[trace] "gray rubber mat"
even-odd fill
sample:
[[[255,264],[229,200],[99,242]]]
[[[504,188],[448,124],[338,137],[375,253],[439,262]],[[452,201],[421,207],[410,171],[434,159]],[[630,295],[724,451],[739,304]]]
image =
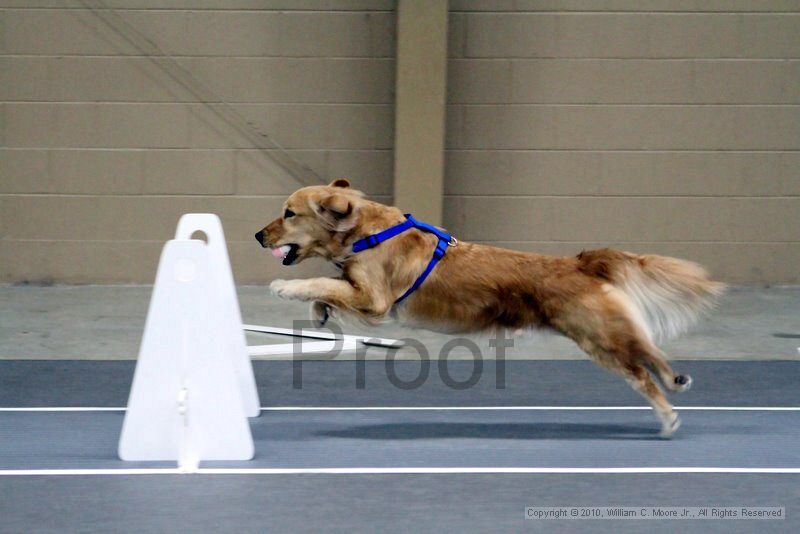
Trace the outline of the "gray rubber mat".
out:
[[[492,411],[452,410],[421,411],[393,410],[389,411],[268,411],[250,421],[257,456],[249,462],[203,462],[200,467],[284,468],[447,467],[749,467],[800,468],[800,412],[710,411],[683,411],[683,426],[671,441],[658,438],[658,425],[649,411],[513,410]],[[173,466],[168,463],[123,462],[117,459],[116,448],[123,417],[123,412],[0,412],[0,469],[98,469]]]
[[[622,379],[609,373],[588,361],[507,361],[499,372],[496,361],[486,360],[475,386],[460,390],[449,387],[442,378],[437,362],[430,362],[427,379],[411,390],[398,387],[391,381],[410,383],[420,376],[420,363],[416,361],[397,361],[390,365],[380,361],[363,361],[363,389],[356,387],[359,373],[356,361],[307,361],[295,364],[289,361],[256,361],[253,365],[262,406],[485,406],[552,405],[565,406],[610,405],[643,406],[644,402]],[[122,407],[126,405],[135,364],[131,361],[0,360],[0,406],[79,406]],[[671,364],[677,372],[690,374],[695,381],[691,390],[671,397],[676,404],[722,406],[800,406],[800,361],[676,361]],[[454,381],[466,382],[474,371],[472,361],[450,361],[445,373]],[[299,388],[295,376],[300,378]]]
[[[652,412],[643,409],[503,410],[294,410],[275,407],[472,407],[479,406],[642,407],[644,402],[622,381],[583,361],[508,361],[505,370],[505,388],[498,389],[494,362],[485,362],[484,372],[473,388],[459,390],[446,386],[433,361],[428,379],[411,391],[394,386],[382,362],[365,362],[363,389],[357,387],[355,362],[303,362],[303,388],[294,388],[292,362],[254,362],[262,404],[270,409],[250,421],[257,451],[254,461],[207,463],[203,466],[238,469],[368,467],[687,467],[800,468],[800,411],[774,411],[775,407],[800,407],[800,362],[674,362],[674,368],[695,378],[693,390],[671,398],[679,407],[773,407],[768,410],[682,410],[683,425],[673,440],[659,440]],[[675,473],[351,474],[243,474],[139,475],[0,476],[0,532],[297,532],[544,531],[551,532],[796,532],[800,526],[800,474]],[[124,407],[133,371],[133,362],[0,361],[0,450],[0,470],[158,468],[175,466],[171,463],[128,463],[117,460],[116,449],[124,411],[19,411],[19,407]],[[788,517],[779,521],[525,521],[525,506],[616,506],[784,506]],[[419,362],[397,362],[394,372],[405,381],[417,376]],[[463,380],[471,373],[471,362],[452,362],[448,369],[453,379]]]

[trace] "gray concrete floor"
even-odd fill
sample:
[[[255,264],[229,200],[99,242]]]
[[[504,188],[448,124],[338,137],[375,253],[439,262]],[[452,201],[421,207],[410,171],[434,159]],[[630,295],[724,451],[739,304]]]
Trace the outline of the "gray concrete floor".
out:
[[[152,286],[55,286],[49,287],[0,285],[0,359],[136,359]],[[663,346],[672,359],[797,359],[800,342],[800,287],[752,288],[731,288],[716,309],[691,332]],[[307,304],[275,300],[265,286],[242,286],[237,289],[245,323],[291,327],[293,319],[307,319]],[[572,359],[585,357],[570,340],[556,336],[538,335],[515,338],[515,345],[505,356],[510,359]],[[425,345],[431,358],[437,358],[443,345],[453,337],[430,332],[389,325],[371,328],[361,325],[344,326],[346,333],[359,333],[374,336],[417,339]],[[489,348],[489,336],[466,336],[481,348],[484,358],[492,358],[495,350]],[[248,335],[248,344],[263,344],[286,341],[259,335]],[[387,356],[384,349],[370,349],[365,357],[379,359]],[[456,347],[450,358],[471,357],[466,349]],[[417,358],[415,350],[399,352],[396,358]],[[354,353],[343,353],[337,358],[352,359]]]

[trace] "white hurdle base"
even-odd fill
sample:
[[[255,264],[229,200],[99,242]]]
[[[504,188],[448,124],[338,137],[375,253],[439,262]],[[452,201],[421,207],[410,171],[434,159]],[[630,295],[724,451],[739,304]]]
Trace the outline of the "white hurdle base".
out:
[[[266,356],[289,355],[295,354],[298,350],[300,354],[306,354],[330,352],[338,348],[341,351],[354,351],[361,345],[395,349],[403,347],[403,342],[395,339],[348,335],[337,335],[330,332],[307,330],[296,330],[284,328],[244,324],[242,328],[246,331],[320,341],[304,341],[281,344],[261,345],[252,345],[247,347],[249,356]]]

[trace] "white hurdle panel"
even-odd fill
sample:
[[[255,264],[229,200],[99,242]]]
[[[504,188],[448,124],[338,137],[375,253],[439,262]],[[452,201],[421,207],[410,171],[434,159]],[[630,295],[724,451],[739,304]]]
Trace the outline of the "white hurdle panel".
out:
[[[210,247],[198,240],[170,240],[165,246],[160,260],[119,443],[119,458],[129,461],[177,461],[180,468],[188,472],[196,471],[201,460],[247,460],[253,458],[254,448],[246,411],[239,365],[234,362],[240,356],[231,352],[231,338],[244,337],[241,328],[231,330],[232,323],[223,319],[224,307],[219,291],[219,277],[215,275]]]
[[[284,355],[356,350],[360,344],[392,348],[403,346],[396,340],[243,324],[222,226],[216,214],[185,214],[179,221],[175,238],[167,242],[162,250],[118,447],[120,459],[127,461],[176,461],[183,472],[196,472],[202,460],[250,460],[254,454],[254,446],[247,418],[258,416],[261,410],[250,356]],[[302,339],[299,343],[247,346],[244,330]],[[198,230],[206,235],[207,242],[190,238]]]

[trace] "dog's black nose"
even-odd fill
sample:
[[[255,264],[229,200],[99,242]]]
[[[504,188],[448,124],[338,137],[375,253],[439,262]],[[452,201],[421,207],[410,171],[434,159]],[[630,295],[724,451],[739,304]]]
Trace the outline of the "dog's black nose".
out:
[[[263,247],[264,246],[263,241],[264,234],[263,229],[255,234],[255,238],[262,246]]]

